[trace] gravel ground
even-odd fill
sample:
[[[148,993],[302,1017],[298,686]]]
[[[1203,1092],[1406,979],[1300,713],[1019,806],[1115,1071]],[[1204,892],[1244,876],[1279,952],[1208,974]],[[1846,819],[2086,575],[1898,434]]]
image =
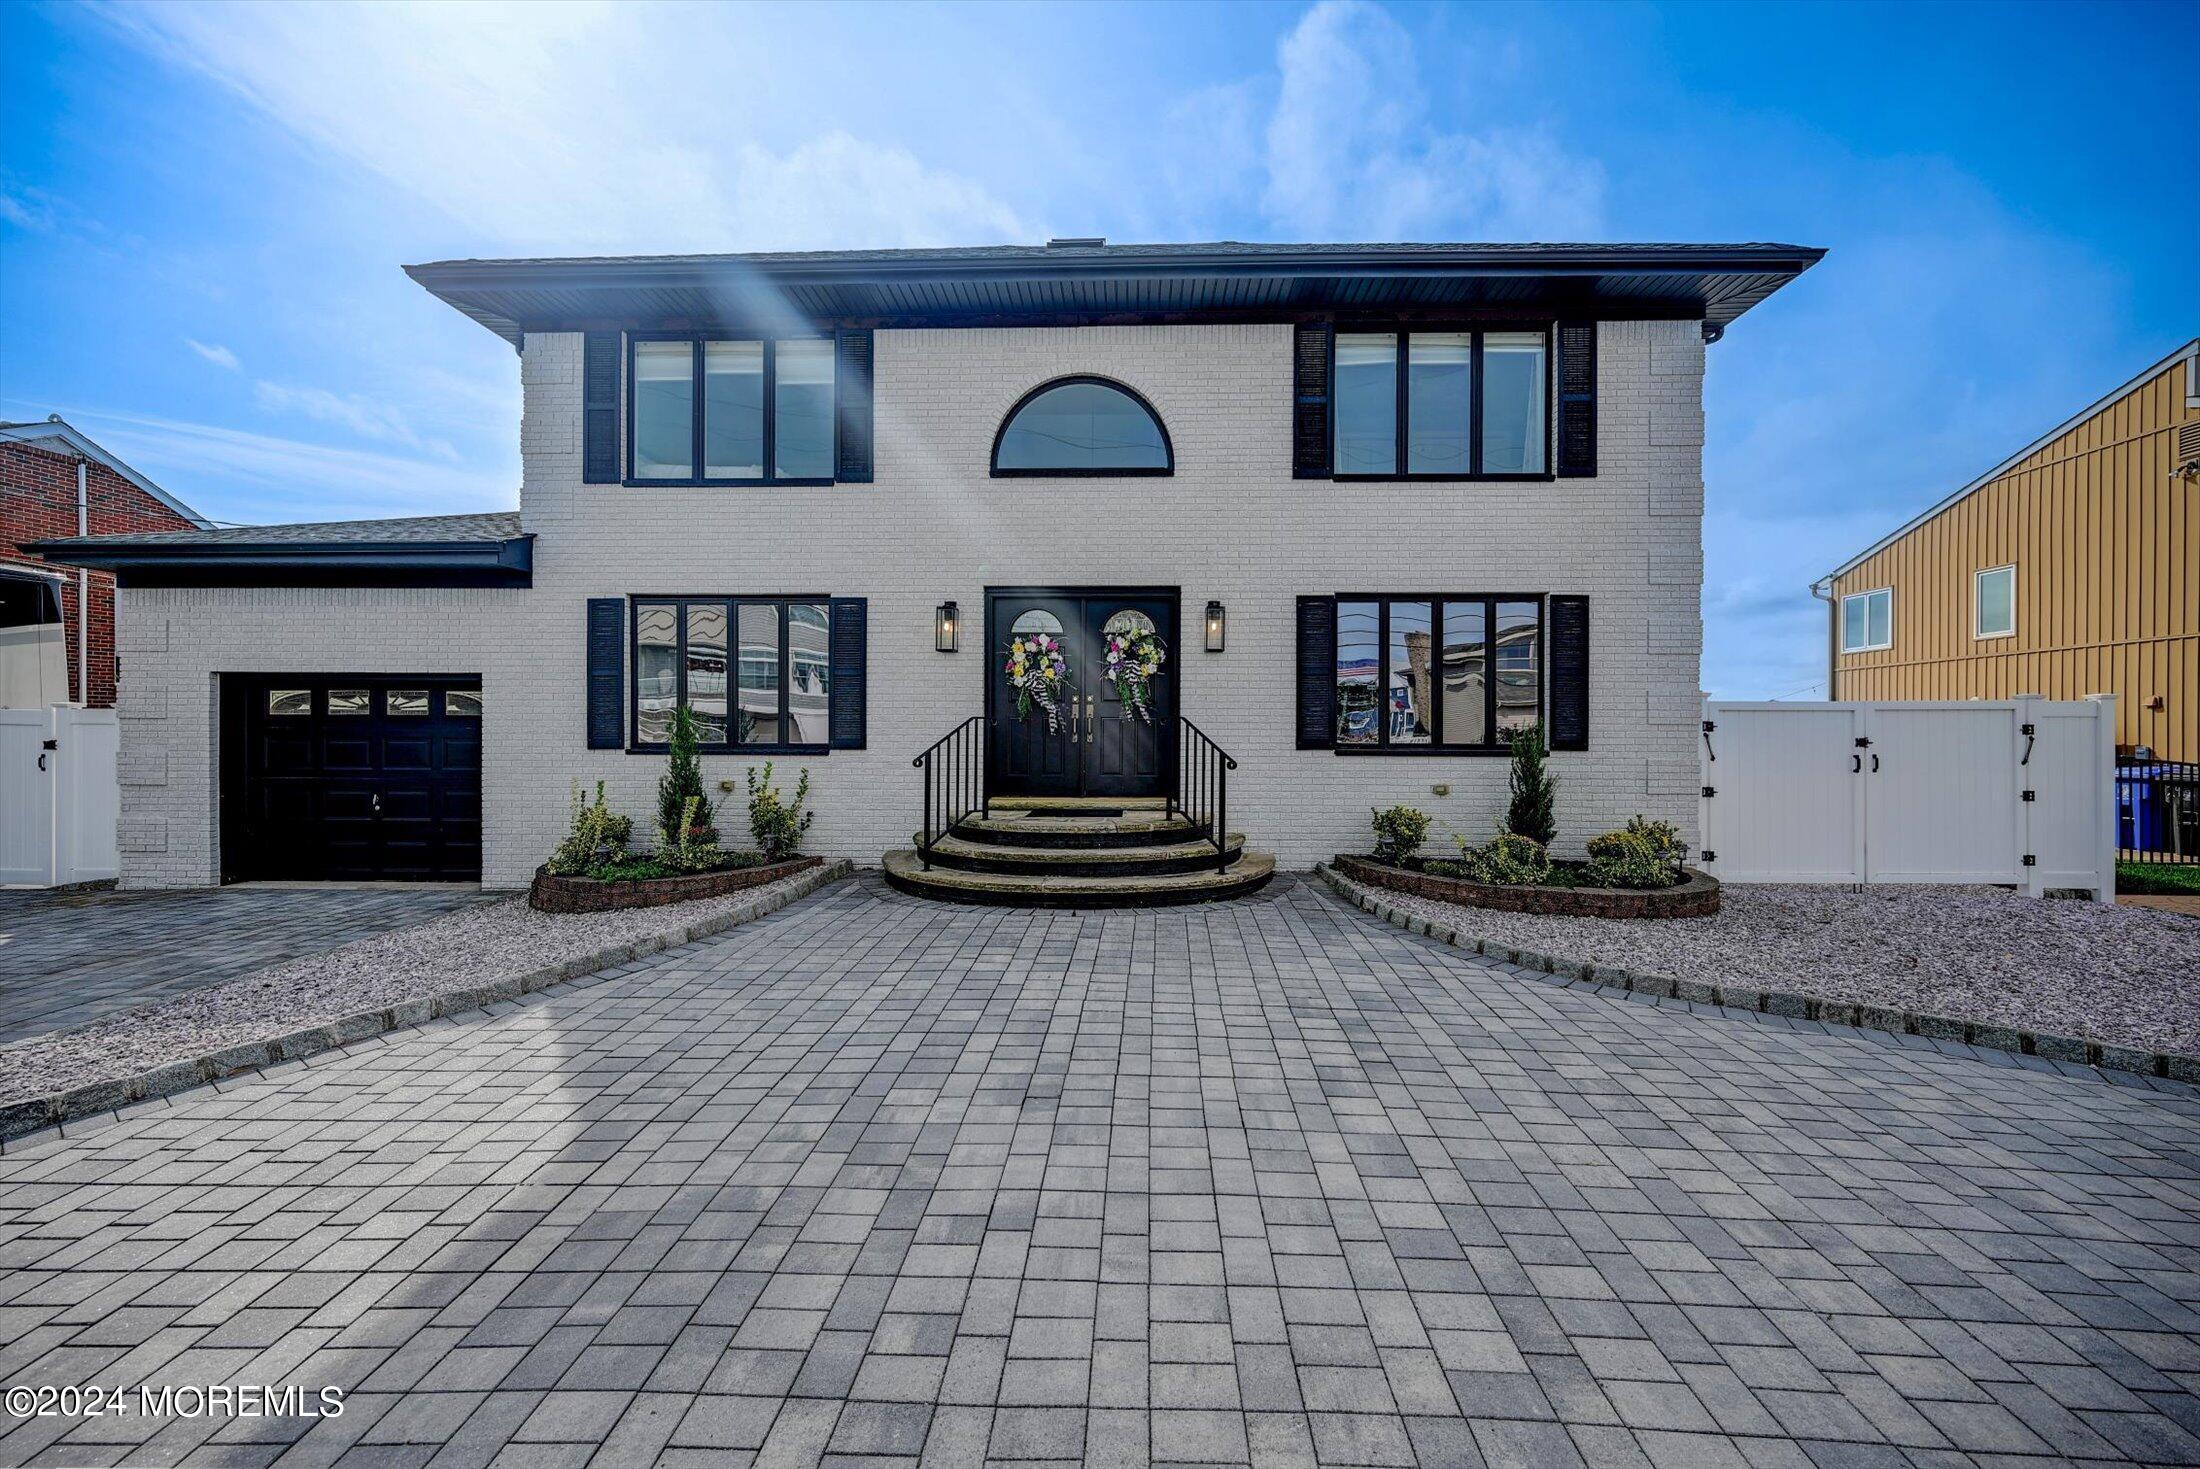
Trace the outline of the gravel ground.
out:
[[[1562,957],[1683,979],[1733,984],[2004,1025],[2152,1050],[2200,1054],[2200,921],[2159,911],[2070,900],[2034,900],[1998,887],[1890,886],[1857,891],[1814,886],[1726,886],[1718,915],[1666,921],[1571,918],[1511,913],[1444,903],[1383,889],[1383,901],[1475,936]]]
[[[85,1084],[136,1075],[167,1063],[456,988],[484,985],[620,944],[679,932],[695,922],[769,898],[814,873],[806,871],[760,886],[693,902],[596,914],[546,914],[530,908],[523,896],[465,909],[107,1017],[83,1028],[38,1035],[0,1050],[0,1103],[38,1096]]]

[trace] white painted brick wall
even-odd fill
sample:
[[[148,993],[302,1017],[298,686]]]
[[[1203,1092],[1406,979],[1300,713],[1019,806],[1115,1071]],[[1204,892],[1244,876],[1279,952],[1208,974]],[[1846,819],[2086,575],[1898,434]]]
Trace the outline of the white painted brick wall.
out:
[[[523,523],[538,537],[532,590],[126,590],[121,621],[125,760],[167,781],[124,789],[125,883],[133,887],[207,884],[216,878],[214,675],[225,671],[480,673],[484,684],[485,882],[518,887],[563,832],[570,780],[606,780],[614,804],[646,821],[663,758],[584,748],[584,600],[633,592],[826,593],[870,598],[870,749],[813,757],[814,850],[869,861],[908,840],[920,812],[912,755],[983,703],[982,609],[987,585],[1172,584],[1182,587],[1179,705],[1241,761],[1232,785],[1232,823],[1294,868],[1365,843],[1368,807],[1407,801],[1476,840],[1492,831],[1505,803],[1506,762],[1484,758],[1346,758],[1294,749],[1294,597],[1343,589],[1586,592],[1592,608],[1591,750],[1556,755],[1562,851],[1639,811],[1694,826],[1693,701],[1700,653],[1702,343],[1694,322],[1621,322],[1600,329],[1600,477],[1532,484],[1339,484],[1290,478],[1291,329],[1278,325],[883,331],[877,335],[877,482],[821,488],[631,488],[580,484],[580,336],[530,336],[523,357]],[[1077,371],[1115,377],[1141,391],[1165,418],[1178,459],[1172,478],[993,481],[987,459],[1003,413],[1038,382]],[[933,606],[953,597],[970,619],[960,654],[931,651]],[[1199,652],[1198,615],[1210,597],[1228,605],[1229,651]],[[706,780],[740,780],[747,758],[705,757]],[[741,830],[737,801],[721,824]]]

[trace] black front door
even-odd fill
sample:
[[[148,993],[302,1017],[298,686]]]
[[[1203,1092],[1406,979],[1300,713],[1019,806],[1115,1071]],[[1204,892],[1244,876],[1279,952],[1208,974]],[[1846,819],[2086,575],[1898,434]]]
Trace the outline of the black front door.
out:
[[[989,590],[987,616],[990,788],[995,795],[1150,796],[1162,793],[1174,732],[1178,594],[1173,588],[1080,589]],[[1132,627],[1156,634],[1169,656],[1151,683],[1150,720],[1126,715],[1119,688],[1105,677],[1108,633]],[[1068,667],[1055,698],[1055,718],[1035,699],[1022,714],[1007,668],[1012,637],[1051,636],[1063,644]]]
[[[224,868],[231,877],[339,880],[478,880],[480,873],[480,786],[482,699],[478,678],[377,676],[263,677],[237,681],[227,707],[239,726],[237,774],[240,787],[225,804]]]

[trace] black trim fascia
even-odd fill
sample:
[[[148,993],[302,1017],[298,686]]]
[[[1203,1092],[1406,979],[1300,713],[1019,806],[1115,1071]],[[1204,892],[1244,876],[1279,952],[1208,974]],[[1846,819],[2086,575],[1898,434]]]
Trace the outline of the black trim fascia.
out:
[[[121,586],[324,586],[529,587],[532,583],[534,535],[526,534],[508,539],[428,542],[225,542],[209,544],[107,543],[96,546],[64,540],[33,543],[25,548],[53,562],[113,573]]]

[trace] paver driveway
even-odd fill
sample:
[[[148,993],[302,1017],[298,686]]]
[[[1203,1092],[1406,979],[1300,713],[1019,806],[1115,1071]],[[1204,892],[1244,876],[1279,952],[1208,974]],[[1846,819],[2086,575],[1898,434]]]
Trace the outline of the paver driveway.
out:
[[[85,1024],[113,1012],[418,922],[458,906],[494,899],[469,886],[296,888],[243,886],[212,890],[68,894],[0,891],[0,1045],[46,1030]]]
[[[33,1421],[0,1438],[8,1462],[328,1462],[391,1465],[1068,1461],[1473,1465],[2000,1464],[2023,1457],[2200,1460],[2200,1107],[2186,1091],[2140,1089],[1570,990],[1500,970],[1372,921],[1305,884],[1232,905],[1144,915],[937,908],[862,879],[746,927],[492,1017],[440,1025],[0,1159],[0,1382],[336,1384],[353,1390],[340,1419]]]

